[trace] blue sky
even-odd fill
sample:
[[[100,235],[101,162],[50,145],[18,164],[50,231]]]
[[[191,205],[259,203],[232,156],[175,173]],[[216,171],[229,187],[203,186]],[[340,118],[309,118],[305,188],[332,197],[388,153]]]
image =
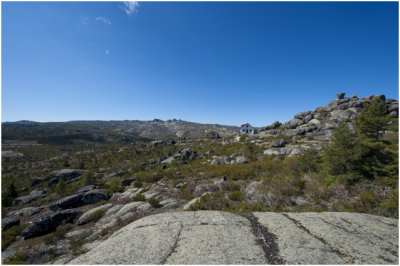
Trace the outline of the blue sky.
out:
[[[361,97],[376,94],[384,94],[389,98],[398,99],[398,2],[301,2],[210,2],[141,2],[128,6],[121,2],[74,2],[54,3],[2,2],[2,121],[32,120],[37,121],[100,120],[124,120],[181,119],[194,122],[236,125],[248,122],[256,126],[266,125],[276,120],[285,122],[301,111],[312,110],[333,100],[338,92],[345,92],[349,96],[356,94]]]

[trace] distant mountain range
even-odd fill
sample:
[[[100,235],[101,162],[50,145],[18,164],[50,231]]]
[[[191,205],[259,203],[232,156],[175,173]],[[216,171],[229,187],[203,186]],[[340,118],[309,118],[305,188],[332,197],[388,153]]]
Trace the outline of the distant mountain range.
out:
[[[181,137],[205,137],[213,131],[222,137],[239,134],[239,127],[214,124],[203,124],[173,119],[165,121],[157,119],[150,121],[128,120],[118,121],[80,121],[58,122],[37,122],[24,120],[15,122],[6,122],[2,123],[2,140],[12,140],[16,139],[37,140],[48,143],[54,140],[57,141],[59,138],[71,140],[88,140],[99,141],[112,137],[116,137],[124,139],[127,141],[153,139],[161,139]]]

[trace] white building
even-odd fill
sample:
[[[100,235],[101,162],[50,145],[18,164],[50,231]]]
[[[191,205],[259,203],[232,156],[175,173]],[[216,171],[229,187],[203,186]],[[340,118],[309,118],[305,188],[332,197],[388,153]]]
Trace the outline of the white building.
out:
[[[240,131],[241,135],[244,134],[254,134],[256,133],[256,129],[253,127],[248,123],[241,125],[241,127]]]

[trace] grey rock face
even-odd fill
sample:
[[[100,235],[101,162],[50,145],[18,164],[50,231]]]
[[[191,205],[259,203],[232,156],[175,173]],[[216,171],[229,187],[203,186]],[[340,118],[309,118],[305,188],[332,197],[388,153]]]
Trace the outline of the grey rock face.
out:
[[[90,222],[90,216],[97,211],[102,210],[106,210],[113,206],[111,205],[113,204],[109,203],[92,209],[86,212],[80,217],[79,218],[77,222],[78,225],[82,225],[87,223]]]
[[[312,113],[311,111],[304,111],[302,112],[301,112],[295,115],[294,118],[297,119],[302,120],[306,117],[313,114]]]
[[[331,113],[331,117],[334,119],[341,120],[351,119],[355,119],[356,117],[356,115],[352,112],[348,110],[335,110]]]
[[[271,125],[265,126],[260,128],[260,132],[264,131],[269,130],[275,129],[282,125],[282,123],[278,121],[273,122]]]
[[[12,204],[13,206],[17,206],[27,204],[35,200],[46,197],[47,196],[43,191],[39,191],[35,190],[30,193],[30,194],[26,196],[22,196],[15,199]]]
[[[81,213],[78,209],[68,209],[70,210],[65,210],[57,212],[41,218],[35,221],[21,232],[21,236],[26,239],[31,238],[49,233],[55,230],[57,226],[61,224],[70,222]]]
[[[249,162],[248,158],[247,158],[244,156],[237,156],[236,159],[236,163],[240,164],[247,163]]]
[[[129,186],[137,179],[133,178],[129,178],[129,179],[122,180],[120,184],[122,185],[120,186]]]
[[[9,218],[5,218],[1,220],[2,231],[4,231],[10,228],[15,225],[19,225],[20,223],[20,219],[11,217],[7,217]]]
[[[220,184],[203,184],[196,186],[193,193],[195,197],[198,197],[202,195],[207,192],[217,192],[221,191],[222,187],[222,185]]]
[[[211,161],[211,165],[222,164],[230,164],[230,160],[229,160],[228,156],[220,156],[218,157],[217,157]]]
[[[75,192],[77,193],[84,193],[96,188],[96,186],[94,185],[89,185],[82,187]]]
[[[86,170],[76,169],[61,169],[63,170],[58,170],[51,172],[50,177],[59,177],[66,179],[70,179],[75,178],[82,175],[85,171]]]
[[[83,204],[91,204],[96,203],[102,200],[106,200],[109,198],[108,193],[106,190],[100,189],[93,189],[95,190],[91,190],[85,193],[82,198]]]
[[[68,209],[75,208],[80,206],[84,204],[82,200],[83,193],[79,193],[73,195],[62,198],[55,202],[50,205],[49,204],[49,209],[53,211]]]
[[[124,227],[86,253],[69,262],[69,264],[277,264],[398,264],[398,220],[365,214],[349,213],[255,213],[245,217],[231,213],[227,213],[215,211],[198,211],[157,214],[140,219]]]
[[[286,144],[286,140],[284,139],[275,139],[277,140],[273,140],[270,144],[271,147],[284,147]]]
[[[174,157],[170,157],[166,159],[162,161],[161,160],[161,164],[171,164],[174,160],[175,162],[175,158]]]
[[[338,99],[343,99],[345,95],[345,93],[338,93],[337,96]]]
[[[290,128],[291,129],[293,129],[303,124],[304,124],[306,123],[302,120],[296,118],[292,120],[291,120],[286,123],[286,126]]]
[[[31,184],[31,187],[33,187],[40,184],[44,182],[44,179],[34,179]]]

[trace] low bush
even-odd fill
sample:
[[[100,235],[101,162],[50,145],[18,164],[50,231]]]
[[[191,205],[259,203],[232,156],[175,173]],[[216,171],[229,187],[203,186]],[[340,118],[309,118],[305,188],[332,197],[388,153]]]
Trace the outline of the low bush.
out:
[[[100,209],[96,211],[89,215],[87,219],[88,219],[89,222],[96,222],[105,215],[105,214],[107,210],[105,209]]]
[[[145,196],[143,194],[139,193],[140,194],[137,194],[134,196],[132,198],[133,201],[145,201]]]
[[[3,232],[2,232],[1,236],[2,242],[1,240],[2,247],[1,249],[2,251],[6,249],[11,243],[15,241],[16,237],[19,236],[23,229],[29,225],[27,224],[19,224],[21,225],[14,226],[10,228]]]
[[[238,202],[242,201],[243,197],[243,193],[239,191],[234,191],[228,194],[229,199],[235,201],[240,201]]]
[[[163,206],[161,205],[159,200],[160,199],[158,199],[154,197],[152,199],[151,197],[148,201],[148,202],[151,206],[155,208],[159,208]]]
[[[28,257],[26,253],[22,251],[19,251],[14,254],[14,255],[7,258],[2,262],[5,264],[14,264],[12,265],[19,264],[28,264],[27,259],[28,261]]]

